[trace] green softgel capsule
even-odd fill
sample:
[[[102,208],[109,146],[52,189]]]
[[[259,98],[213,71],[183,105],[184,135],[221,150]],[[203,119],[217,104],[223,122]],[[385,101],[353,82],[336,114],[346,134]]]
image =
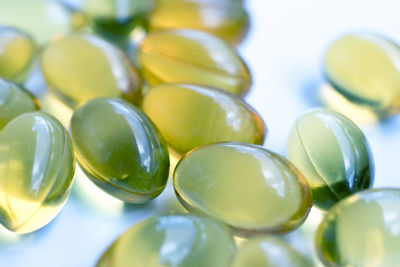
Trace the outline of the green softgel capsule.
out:
[[[72,107],[85,102],[91,99],[101,97],[122,97],[135,104],[139,102],[141,94],[139,78],[135,70],[122,53],[114,46],[100,38],[89,34],[74,34],[61,39],[51,44],[44,50],[41,63],[44,76],[50,88],[68,105]]]
[[[23,30],[33,36],[34,40],[41,45],[45,45],[51,40],[65,34],[72,32],[75,28],[74,19],[74,15],[58,1],[40,0],[1,0],[0,17],[0,24],[12,26]],[[16,14],[22,14],[20,16]]]
[[[202,85],[221,89],[240,96],[244,96],[249,90],[251,83],[251,76],[247,67],[243,61],[229,44],[217,37],[208,33],[200,31],[187,29],[173,29],[169,30],[164,30],[154,31],[149,34],[140,45],[138,53],[138,59],[142,68],[143,74],[146,80],[151,86],[166,83],[184,83]]]
[[[384,267],[394,266],[398,266],[400,261],[400,255],[398,250],[400,246],[400,234],[399,230],[400,220],[400,190],[396,189],[374,189],[360,192],[343,200],[333,207],[327,214],[317,230],[315,238],[315,244],[319,256],[326,266],[362,266],[369,267],[380,266]]]
[[[300,170],[307,180],[312,190],[314,204],[323,209],[328,209],[340,200],[351,194],[368,188],[372,186],[374,178],[374,161],[367,141],[364,135],[357,125],[343,115],[327,109],[316,109],[304,115],[298,119],[292,130],[288,146],[288,156],[290,161]]]
[[[228,229],[222,225],[210,219],[189,215],[170,215],[150,218],[134,226],[123,234],[110,246],[97,263],[97,267],[126,267],[135,266],[158,267],[203,267],[207,266],[220,267],[228,267],[235,250],[234,241]]]
[[[310,262],[306,259],[283,240],[274,236],[260,236],[244,242],[239,248],[232,262],[231,267],[306,267],[311,266]]]
[[[73,178],[75,163],[71,141],[69,135],[60,122],[50,115],[42,112],[33,112],[21,115],[7,124],[0,133],[0,223],[8,229],[18,233],[26,233],[34,231],[44,226],[52,220],[60,211],[69,195]]]
[[[262,232],[282,232],[292,230],[301,225],[307,216],[312,204],[311,192],[306,181],[293,165],[282,157],[259,146],[233,142],[217,143],[201,147],[191,151],[180,160],[174,172],[174,186],[177,197],[185,207],[192,211],[203,213],[229,225],[240,235],[245,235]]]
[[[194,29],[208,32],[218,36],[227,41],[233,44],[238,44],[245,36],[249,28],[249,18],[248,14],[240,2],[229,1],[197,0],[170,0],[170,1],[161,1],[149,15],[149,24],[150,30],[185,28]]]
[[[400,56],[400,49],[398,45],[387,39],[378,35],[367,33],[360,33],[343,36],[331,44],[325,55],[324,68],[327,79],[336,90],[350,101],[357,104],[368,106],[372,109],[380,113],[392,113],[399,112],[400,108],[400,70],[398,63]]]
[[[0,130],[10,121],[21,114],[33,111],[38,110],[37,102],[31,94],[22,88],[18,85],[10,81],[4,80],[0,78]]]
[[[225,92],[199,86],[191,85],[165,84],[152,87],[144,98],[142,106],[144,112],[148,115],[161,131],[166,140],[173,149],[179,153],[184,153],[198,146],[220,141],[238,141],[256,144],[263,144],[266,128],[260,116],[249,106],[239,99]]]
[[[123,35],[128,34],[137,26],[145,26],[146,15],[148,14],[153,5],[153,0],[132,0],[128,1],[110,0],[83,0],[81,4],[82,5],[81,10],[96,30],[109,34],[114,34]]]
[[[23,32],[16,29],[16,28],[0,26],[0,77],[6,79],[11,80],[17,82],[22,82],[26,77],[29,71],[36,54],[36,47],[34,42],[32,38]]]
[[[71,121],[71,133],[78,161],[87,175],[95,184],[108,193],[124,201],[135,203],[142,203],[159,195],[165,187],[169,172],[169,156],[166,144],[158,130],[143,112],[122,99],[116,99],[99,98],[88,102],[74,111]]]

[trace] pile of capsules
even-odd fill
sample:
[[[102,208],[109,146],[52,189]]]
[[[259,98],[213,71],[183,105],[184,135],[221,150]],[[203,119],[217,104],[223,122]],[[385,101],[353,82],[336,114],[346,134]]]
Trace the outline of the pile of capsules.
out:
[[[75,169],[75,159],[86,175],[95,185],[114,197],[129,203],[143,203],[160,195],[166,186],[170,167],[170,153],[180,159],[173,173],[173,184],[176,196],[189,213],[154,217],[137,224],[120,236],[99,259],[98,266],[172,266],[216,267],[311,266],[309,261],[276,235],[297,229],[304,222],[313,204],[327,212],[316,233],[315,242],[318,255],[326,266],[399,266],[400,255],[400,189],[371,189],[374,178],[374,163],[367,140],[355,123],[339,113],[326,109],[315,109],[300,117],[293,127],[288,144],[288,160],[262,147],[267,128],[256,111],[243,100],[252,84],[250,72],[234,47],[246,36],[249,25],[249,17],[240,0],[170,0],[144,1],[88,0],[63,2],[40,0],[2,0],[0,8],[0,223],[9,230],[19,233],[28,233],[43,227],[57,215],[69,196]],[[354,103],[366,106],[380,114],[391,115],[400,111],[400,75],[398,67],[399,47],[385,38],[374,34],[363,33],[345,36],[335,41],[326,52],[324,70],[327,80],[335,90]],[[52,114],[40,110],[41,104],[26,85],[34,69],[39,70],[52,94],[74,111],[67,130]],[[232,233],[249,239],[236,248]],[[18,15],[22,6],[28,11],[23,19]]]

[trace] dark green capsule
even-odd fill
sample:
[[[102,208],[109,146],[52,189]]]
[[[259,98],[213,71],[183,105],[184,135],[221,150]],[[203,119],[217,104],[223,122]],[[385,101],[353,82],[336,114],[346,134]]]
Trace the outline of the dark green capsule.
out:
[[[71,133],[78,161],[89,178],[98,186],[115,197],[127,202],[138,203],[144,202],[159,195],[165,187],[169,172],[169,156],[166,144],[156,127],[144,113],[124,100],[116,98],[98,98],[90,101],[74,111],[71,121]]]

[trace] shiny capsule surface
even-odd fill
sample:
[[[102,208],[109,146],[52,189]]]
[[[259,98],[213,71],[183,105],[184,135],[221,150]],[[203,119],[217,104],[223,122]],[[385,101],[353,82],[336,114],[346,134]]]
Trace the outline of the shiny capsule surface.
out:
[[[149,15],[149,24],[150,30],[184,28],[194,29],[208,32],[216,35],[233,44],[237,44],[243,40],[250,26],[248,14],[241,3],[232,1],[176,0],[172,0],[159,3]]]
[[[166,143],[155,126],[142,111],[125,101],[117,98],[113,99],[99,98],[90,101],[73,112],[70,129],[78,161],[89,178],[104,191],[121,200],[134,203],[142,203],[159,195],[165,187],[169,172],[169,156]]]
[[[60,36],[71,32],[75,29],[73,15],[61,4],[57,1],[41,0],[1,0],[0,17],[0,24],[16,27],[30,34],[34,39],[37,42],[41,45],[45,45],[51,40]],[[24,14],[19,16],[15,14]]]
[[[194,84],[218,88],[243,97],[249,90],[251,83],[251,76],[247,67],[243,61],[229,44],[217,37],[208,33],[195,30],[185,29],[172,29],[151,32],[140,45],[138,53],[138,59],[142,68],[143,74],[146,80],[150,85],[154,85],[166,83],[185,83]]]
[[[38,106],[36,101],[31,94],[26,91],[18,85],[10,81],[7,81],[0,78],[0,130],[10,121],[21,114],[33,111],[38,110]]]
[[[314,204],[323,209],[328,209],[337,202],[347,196],[358,191],[366,189],[372,186],[374,178],[374,161],[367,141],[364,135],[357,125],[343,115],[327,109],[315,109],[299,118],[292,130],[290,137],[288,148],[288,156],[290,161],[300,170],[307,180],[312,190],[314,202]]]
[[[349,100],[354,103],[367,106],[376,111],[382,113],[394,113],[400,111],[400,70],[398,63],[400,56],[400,49],[398,45],[387,39],[381,36],[369,33],[362,33],[343,36],[331,44],[326,53],[324,62],[325,74],[328,80],[336,90]]]
[[[231,267],[307,267],[312,266],[306,259],[283,240],[274,236],[260,236],[244,242],[238,250],[233,259]]]
[[[34,231],[46,225],[58,214],[69,195],[73,178],[75,163],[70,137],[60,122],[50,115],[42,112],[33,112],[21,115],[6,125],[0,133],[0,223],[8,229],[15,232],[26,233]]]
[[[165,84],[150,88],[143,100],[142,106],[143,110],[152,120],[156,124],[171,147],[178,153],[184,153],[198,146],[221,141],[238,141],[257,144],[263,144],[266,128],[260,116],[249,106],[239,99],[231,95],[224,92],[204,87],[192,85]]]
[[[35,57],[36,51],[36,47],[33,39],[26,34],[20,31],[15,28],[0,26],[0,78],[11,80],[17,82],[22,82],[26,77],[30,68]]]
[[[235,249],[233,239],[228,229],[222,225],[210,219],[189,215],[170,215],[150,218],[134,226],[124,233],[110,246],[97,263],[97,267],[126,267],[135,266],[158,267],[203,267],[208,266],[229,267],[230,260],[234,253]]]
[[[122,97],[133,103],[139,102],[141,92],[139,79],[134,68],[130,64],[123,54],[115,47],[102,39],[93,35],[85,34],[70,35],[50,45],[44,50],[41,63],[44,76],[48,84],[59,97],[68,105],[72,107],[85,102],[91,99],[101,97]]]
[[[174,186],[177,197],[186,208],[208,215],[231,226],[241,235],[247,235],[260,232],[281,232],[293,230],[301,224],[307,216],[312,204],[311,192],[306,181],[293,165],[282,157],[259,146],[233,142],[210,144],[193,150],[184,156],[179,162],[174,171]]]
[[[153,5],[153,0],[132,0],[128,1],[110,0],[83,0],[81,10],[89,20],[96,30],[107,33],[120,34],[127,34],[138,25],[143,26],[145,22],[145,18],[149,11]]]
[[[400,221],[400,189],[380,189],[366,190],[349,197],[335,205],[327,214],[317,230],[315,238],[315,242],[316,248],[321,260],[328,266],[360,266],[371,267],[380,266],[384,267],[388,266],[397,266],[400,261],[400,255],[397,250],[400,246],[400,233],[399,229]]]

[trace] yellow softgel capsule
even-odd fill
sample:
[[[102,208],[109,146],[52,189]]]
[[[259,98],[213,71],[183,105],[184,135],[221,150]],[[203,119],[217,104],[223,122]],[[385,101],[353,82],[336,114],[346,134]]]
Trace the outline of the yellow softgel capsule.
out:
[[[26,77],[29,71],[36,54],[36,47],[34,42],[32,38],[23,32],[16,29],[16,28],[0,26],[0,77],[6,79],[11,80],[17,82],[22,82]]]
[[[150,30],[164,29],[185,28],[200,30],[214,34],[233,44],[238,44],[243,40],[250,26],[248,14],[240,2],[229,1],[197,0],[172,0],[160,2],[149,15],[149,24]]]
[[[239,235],[246,235],[262,232],[283,232],[292,230],[300,226],[309,213],[312,203],[311,191],[305,179],[290,162],[282,157],[259,146],[233,142],[213,144],[194,149],[183,157],[175,168],[173,179],[176,195],[183,205],[191,211],[199,212],[205,214],[221,221],[234,228]]]
[[[222,225],[210,219],[191,215],[170,215],[150,218],[132,227],[120,236],[106,251],[96,265],[98,267],[126,267],[135,266],[158,267],[229,267],[231,259],[235,251],[235,245],[230,231]]]
[[[42,66],[43,74],[50,88],[68,105],[72,107],[85,102],[91,99],[101,97],[122,97],[132,103],[137,104],[141,96],[140,82],[137,74],[134,68],[128,61],[121,51],[109,43],[98,37],[88,34],[74,34],[57,41],[47,47],[44,51],[42,57]]]
[[[69,135],[60,122],[50,115],[42,112],[34,112],[21,115],[7,124],[0,133],[0,223],[10,230],[19,233],[26,233],[34,231],[46,225],[56,216],[63,206],[70,192],[75,165],[71,141]]]
[[[388,114],[395,113],[400,111],[400,67],[397,65],[400,58],[400,49],[398,45],[387,39],[378,35],[367,33],[360,33],[343,36],[331,44],[326,53],[324,63],[324,69],[328,82],[341,94],[350,101],[356,104],[367,106],[379,113]]]
[[[42,45],[46,44],[51,40],[60,36],[71,32],[75,29],[73,15],[70,11],[57,1],[47,0],[1,0],[0,17],[0,24],[16,27],[21,29],[32,35],[35,41]]]
[[[372,187],[374,179],[374,160],[367,140],[359,127],[348,118],[336,112],[326,109],[315,109],[300,117],[296,122],[291,132],[288,147],[288,156],[290,161],[300,170],[307,180],[312,190],[314,202],[314,204],[323,209],[327,210],[342,199],[353,193]]]
[[[168,30],[153,31],[149,34],[140,45],[138,53],[138,59],[142,68],[143,74],[146,80],[150,85],[154,85],[166,83],[187,83],[219,88],[229,92],[243,97],[249,90],[251,83],[251,76],[246,65],[233,48],[227,43],[221,39],[208,33],[200,31],[187,29],[172,29]]]
[[[277,237],[270,235],[272,236],[262,236],[250,239],[242,244],[239,248],[233,259],[231,267],[307,267],[312,266],[305,257],[295,250],[283,240]]]
[[[179,84],[163,84],[151,88],[143,100],[142,106],[143,110],[152,120],[156,124],[171,147],[178,153],[184,153],[198,146],[221,141],[238,141],[256,144],[263,144],[266,128],[260,116],[249,106],[239,99],[226,92],[200,86]]]
[[[399,246],[400,248],[400,234],[399,230],[400,220],[400,189],[395,189],[386,188],[382,189],[372,189],[363,191],[349,197],[335,205],[326,215],[324,219],[318,228],[315,237],[315,243],[318,254],[320,258],[326,266],[361,266],[370,267],[381,266],[383,267],[398,266],[400,261]]]
[[[37,101],[30,93],[18,85],[10,81],[4,80],[0,78],[0,130],[10,121],[21,114],[33,111],[40,109],[39,108]]]

